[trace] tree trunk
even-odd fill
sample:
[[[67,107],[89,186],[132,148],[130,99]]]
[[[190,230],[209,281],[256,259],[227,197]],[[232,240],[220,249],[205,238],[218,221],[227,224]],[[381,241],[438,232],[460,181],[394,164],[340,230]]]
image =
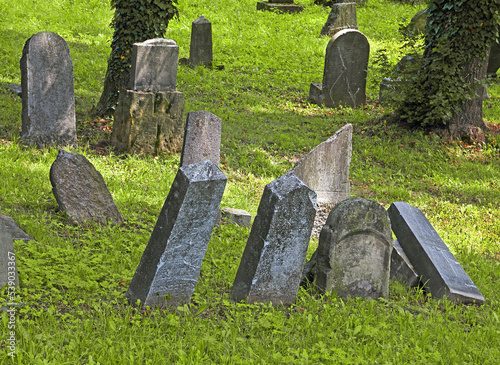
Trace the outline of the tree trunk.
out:
[[[109,66],[105,76],[103,91],[97,104],[94,108],[93,113],[97,116],[102,118],[112,116],[118,102],[119,93],[122,88],[125,87],[128,82],[130,76],[130,72],[123,72],[120,79],[117,81],[112,79],[109,75]]]

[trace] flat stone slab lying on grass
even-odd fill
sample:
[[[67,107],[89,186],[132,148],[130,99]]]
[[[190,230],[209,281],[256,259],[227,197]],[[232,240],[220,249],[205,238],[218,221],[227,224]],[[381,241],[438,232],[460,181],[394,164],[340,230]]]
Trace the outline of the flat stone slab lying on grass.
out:
[[[66,212],[71,219],[77,223],[81,224],[93,221],[104,224],[111,220],[115,224],[122,224],[123,220],[115,204],[102,176],[88,160],[86,157],[80,154],[67,152],[61,149],[55,161],[52,165],[50,171],[50,179],[53,189],[53,193],[58,204],[61,210]]]
[[[135,303],[139,299],[142,306],[176,306],[183,303],[188,303],[195,289],[205,254],[219,211],[219,207],[227,180],[226,176],[210,160],[198,163],[180,167],[164,204],[145,250],[126,294],[131,303]]]
[[[233,285],[231,295],[232,299],[236,301],[246,300],[250,303],[261,302],[271,302],[276,305],[281,304],[285,305],[295,303],[303,267],[316,211],[316,194],[311,189],[292,173],[288,172],[265,187],[258,209]]]
[[[286,13],[298,13],[304,10],[303,5],[293,4],[293,1],[279,1],[281,2],[273,1],[268,2],[264,1],[258,1],[257,4],[257,10],[276,11]]]
[[[392,229],[412,265],[420,276],[421,281],[433,297],[440,298],[446,296],[448,300],[472,304],[479,304],[484,303],[484,297],[480,292],[427,219],[419,209],[404,202],[395,202],[387,209],[391,220]]]

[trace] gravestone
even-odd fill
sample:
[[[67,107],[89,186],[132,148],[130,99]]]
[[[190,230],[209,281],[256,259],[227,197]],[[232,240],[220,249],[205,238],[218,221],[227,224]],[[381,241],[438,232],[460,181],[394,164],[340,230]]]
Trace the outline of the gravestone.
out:
[[[157,38],[138,43],[134,43],[132,50],[131,65],[130,90],[139,91],[149,91],[153,92],[162,91],[176,91],[176,85],[179,49],[175,41],[168,39]]]
[[[350,29],[345,29],[335,34],[329,42],[327,46],[325,60],[323,79],[323,83],[312,83],[310,87],[309,99],[319,105],[323,105],[327,107],[337,107],[340,105],[347,105],[355,108],[364,105],[366,101],[366,82],[369,52],[369,43],[365,36],[359,31]]]
[[[33,145],[39,148],[52,145],[61,146],[77,144],[73,66],[68,45],[63,38],[53,32],[41,32],[34,35],[25,43],[20,63],[21,71],[22,99],[22,120],[21,143],[28,145]]]
[[[491,47],[489,57],[487,69],[487,76],[489,77],[493,77],[493,78],[497,77],[497,72],[500,67],[500,44],[496,42],[494,42]]]
[[[251,227],[251,215],[246,211],[241,209],[227,208],[223,208],[221,216],[222,221],[226,223],[232,223],[241,226]]]
[[[190,53],[189,62],[192,66],[201,65],[211,67],[213,59],[212,32],[211,22],[203,16],[199,16],[196,20],[192,22],[192,28],[190,48]]]
[[[292,171],[297,176],[317,194],[318,209],[313,230],[313,237],[317,237],[326,220],[329,213],[334,205],[350,197],[350,187],[349,174],[352,151],[352,136],[353,128],[351,124],[346,124],[331,137],[308,153],[305,157],[296,164]]]
[[[293,0],[270,0],[268,1],[261,1],[257,2],[257,10],[261,10],[276,11],[284,13],[297,13],[302,12],[304,8],[302,5],[294,4]]]
[[[394,248],[393,248],[391,256],[390,275],[390,279],[399,281],[407,286],[412,287],[417,286],[419,282],[419,278],[418,274],[413,267],[409,261],[404,251],[398,241],[394,239],[393,244]]]
[[[50,171],[50,181],[52,185],[55,198],[61,210],[67,213],[70,218],[76,223],[81,224],[87,221],[94,221],[105,225],[109,220],[114,224],[122,224],[123,220],[109,192],[102,176],[88,160],[81,154],[67,152],[61,149],[55,161],[52,165]]]
[[[335,34],[344,29],[357,29],[356,2],[351,2],[347,3],[342,3],[332,4],[331,11],[324,26],[322,28],[320,34],[322,36],[326,36],[333,37]]]
[[[0,221],[0,288],[8,284],[10,287],[14,287],[19,286],[19,281],[14,248],[13,243],[16,238],[12,234],[10,230]]]
[[[134,304],[139,298],[142,306],[174,306],[189,302],[195,288],[212,231],[216,221],[227,178],[212,161],[204,161],[198,163],[180,167],[164,204],[145,250],[126,294],[127,298]]]
[[[209,160],[219,167],[220,159],[221,129],[222,123],[221,119],[215,115],[207,111],[196,111],[188,113],[184,132],[183,145],[180,163],[180,166],[188,165],[194,163]]]
[[[387,209],[391,220],[392,229],[409,260],[419,275],[427,290],[436,298],[442,298],[446,296],[448,300],[471,304],[474,303],[479,304],[484,303],[484,298],[477,288],[422,212],[418,209],[405,202],[395,202]]]
[[[0,214],[0,225],[3,225],[4,229],[9,232],[12,236],[13,240],[22,240],[26,242],[29,241],[34,241],[34,239],[32,238],[25,232],[20,228],[18,227],[16,223],[11,217]]]
[[[359,198],[350,198],[336,205],[329,215],[325,225],[320,233],[318,249],[315,257],[316,261],[314,285],[323,293],[334,289],[339,296],[344,298],[357,297],[368,299],[375,299],[379,297],[387,297],[389,288],[390,260],[393,243],[389,218],[385,209],[379,204],[373,201]]]
[[[269,302],[286,305],[294,303],[298,291],[316,209],[316,194],[298,178],[293,173],[288,172],[265,187],[258,209],[233,285],[231,295],[232,299],[236,301],[246,300],[250,303],[261,302]]]

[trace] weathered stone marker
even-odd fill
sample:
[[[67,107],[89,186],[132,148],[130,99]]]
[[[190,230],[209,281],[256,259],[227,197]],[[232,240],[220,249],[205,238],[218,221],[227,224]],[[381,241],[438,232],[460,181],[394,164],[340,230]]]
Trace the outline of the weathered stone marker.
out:
[[[294,4],[293,0],[271,0],[267,1],[257,1],[257,10],[261,10],[276,11],[286,13],[297,13],[302,12],[304,8],[302,5]]]
[[[143,306],[175,306],[179,304],[189,302],[195,288],[212,231],[216,221],[227,178],[210,160],[198,163],[180,167],[139,264],[126,294],[127,298],[134,304],[139,298]]]
[[[50,171],[50,179],[53,189],[53,193],[58,204],[61,210],[65,211],[71,219],[80,224],[86,221],[94,221],[105,225],[107,221],[111,221],[115,224],[122,224],[123,220],[109,192],[102,176],[88,160],[81,154],[67,152],[61,149],[55,161],[52,165]]]
[[[61,146],[77,144],[76,133],[75,104],[73,66],[68,45],[63,38],[53,32],[42,32],[34,35],[24,44],[23,55],[20,62],[21,72],[22,98],[22,125],[21,140],[24,144],[37,146],[39,148],[52,145]]]
[[[232,223],[241,226],[251,227],[251,215],[246,211],[241,209],[227,208],[223,208],[221,216],[222,222],[228,223]]]
[[[211,22],[203,16],[199,16],[196,20],[192,22],[192,27],[190,49],[190,53],[189,62],[191,66],[202,65],[208,67],[212,66],[213,57],[212,34],[212,29]]]
[[[484,302],[484,298],[470,278],[424,215],[420,210],[404,202],[395,202],[387,209],[391,220],[392,229],[411,263],[420,276],[421,281],[434,297],[441,298],[445,296],[450,300],[459,302],[480,304]]]
[[[413,267],[407,257],[404,251],[398,241],[394,240],[393,242],[394,248],[391,255],[390,275],[390,279],[399,281],[408,286],[413,287],[417,286],[419,282],[419,278],[418,274]]]
[[[360,297],[368,299],[374,299],[387,296],[389,288],[390,257],[393,246],[390,222],[386,210],[379,204],[373,201],[359,198],[350,198],[336,205],[330,214],[320,234],[316,257],[315,279],[314,284],[323,293],[334,289],[341,298]]]
[[[290,304],[295,302],[298,290],[316,209],[316,194],[298,178],[292,173],[288,172],[265,187],[251,231],[233,284],[231,296],[236,301],[246,300],[250,303],[270,301],[274,304]]]
[[[194,163],[209,160],[219,167],[220,157],[221,131],[222,123],[221,119],[215,115],[207,111],[196,111],[194,112],[189,112],[186,120],[180,166],[188,165]]]
[[[349,2],[347,3],[342,3],[332,4],[331,11],[325,24],[321,30],[320,35],[325,36],[333,37],[335,34],[344,29],[357,29],[356,2]]]
[[[3,225],[5,230],[9,232],[14,240],[22,240],[26,242],[29,241],[34,241],[34,239],[30,237],[27,233],[17,226],[16,222],[11,217],[0,214],[0,225]]]
[[[14,249],[13,243],[14,241],[14,237],[4,224],[0,221],[0,287],[4,287],[7,283],[11,287],[19,286],[19,281]]]
[[[309,99],[319,105],[324,105],[328,107],[336,107],[342,104],[350,106],[354,108],[364,105],[366,101],[366,82],[369,52],[369,44],[367,39],[360,31],[349,29],[345,29],[335,34],[329,42],[327,46],[325,60],[323,79],[323,83],[312,83],[310,87]]]

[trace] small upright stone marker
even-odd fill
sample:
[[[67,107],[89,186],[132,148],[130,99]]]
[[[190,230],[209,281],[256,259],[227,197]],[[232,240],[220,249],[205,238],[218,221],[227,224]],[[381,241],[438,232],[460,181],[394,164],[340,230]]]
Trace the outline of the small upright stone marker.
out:
[[[331,11],[325,24],[321,30],[320,36],[327,36],[332,37],[338,32],[344,29],[357,29],[356,2],[350,2],[348,3],[342,3],[332,4]]]
[[[53,32],[42,32],[34,35],[27,41],[23,49],[23,55],[20,62],[21,70],[22,100],[22,125],[21,140],[24,144],[37,146],[39,148],[52,145],[61,146],[77,144],[73,67],[68,45],[63,38]]]
[[[192,66],[201,65],[208,67],[212,66],[213,57],[212,36],[212,31],[211,22],[203,16],[199,16],[196,20],[192,22],[192,27],[189,62]]]
[[[175,41],[168,39],[157,38],[138,43],[134,43],[132,51],[130,85],[130,89],[136,91],[149,91],[153,92],[162,91],[176,91],[176,85],[179,49]]]
[[[209,160],[219,167],[220,157],[221,131],[222,122],[220,118],[213,114],[207,111],[196,111],[194,112],[189,112],[187,117],[184,134],[183,145],[180,163],[180,166],[188,165],[194,163]]]
[[[298,290],[316,209],[316,194],[296,176],[289,172],[265,187],[258,209],[233,285],[231,296],[236,301],[246,300],[250,303],[270,301],[274,304],[291,304],[295,302]]]
[[[323,83],[312,83],[310,87],[309,99],[316,104],[328,107],[337,107],[340,105],[347,105],[355,108],[364,105],[366,101],[366,82],[369,53],[369,44],[367,39],[360,31],[349,29],[344,29],[334,35],[327,45],[323,79]]]
[[[360,297],[367,299],[374,299],[387,296],[389,288],[390,257],[393,246],[390,222],[386,210],[379,204],[373,201],[359,198],[350,198],[336,205],[330,214],[320,234],[316,258],[315,286],[324,293],[334,289],[341,298]]]
[[[484,298],[470,278],[424,215],[420,210],[404,202],[395,202],[387,209],[391,220],[392,229],[411,263],[420,276],[421,281],[434,297],[439,298],[446,296],[449,300],[472,304],[479,304],[484,303]]]
[[[212,231],[218,215],[219,207],[227,180],[226,176],[209,160],[198,163],[180,167],[139,264],[126,294],[127,298],[134,304],[139,298],[143,306],[174,306],[189,302],[195,288]]]
[[[81,154],[67,152],[61,149],[55,161],[52,165],[50,171],[50,179],[53,189],[53,193],[58,204],[61,210],[65,211],[75,222],[81,224],[87,221],[95,221],[105,225],[107,221],[111,221],[115,224],[122,224],[123,220],[109,192],[102,176],[88,160]]]

